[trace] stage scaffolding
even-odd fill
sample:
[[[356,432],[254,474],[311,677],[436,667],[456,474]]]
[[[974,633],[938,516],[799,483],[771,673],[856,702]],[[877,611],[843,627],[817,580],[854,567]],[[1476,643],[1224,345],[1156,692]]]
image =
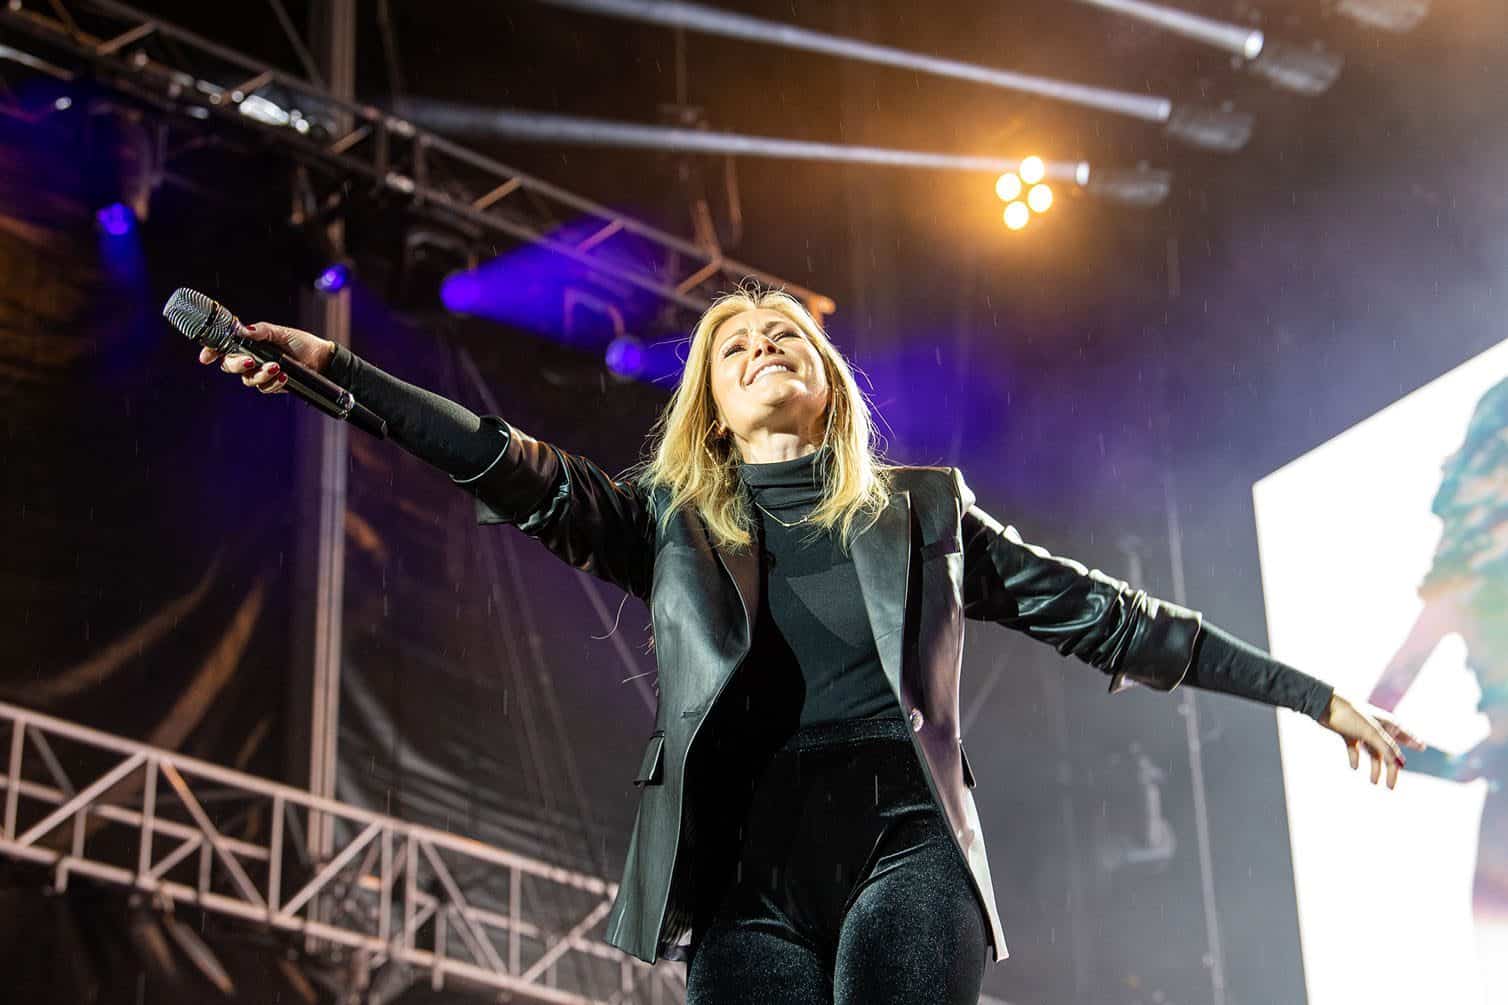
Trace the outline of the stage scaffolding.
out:
[[[616,884],[453,834],[366,811],[293,788],[0,702],[0,748],[5,757],[0,854],[49,869],[54,890],[62,893],[73,875],[146,894],[163,910],[180,903],[315,940],[353,965],[358,992],[383,965],[406,965],[437,988],[469,988],[513,1002],[564,1005],[663,1005],[684,1000],[684,980],[679,968],[647,966],[607,945],[593,934],[610,910]],[[573,903],[575,922],[565,931],[548,930],[524,914],[524,883],[550,887],[553,901]],[[328,860],[311,857],[306,835],[323,818],[335,838]],[[498,899],[500,886],[504,911],[481,909],[476,902]],[[592,987],[568,986],[585,976]]]
[[[685,240],[446,139],[379,108],[341,98],[326,87],[286,73],[229,47],[112,0],[10,0],[0,8],[0,24],[12,49],[27,42],[23,56],[69,78],[84,69],[119,92],[168,112],[186,116],[185,131],[203,131],[196,119],[218,119],[256,133],[299,162],[341,179],[355,179],[409,201],[410,213],[475,234],[501,236],[548,249],[583,266],[608,283],[652,295],[681,310],[699,314],[716,294],[749,277],[788,290],[820,319],[837,309],[830,298],[723,255],[718,248]],[[550,233],[569,220],[573,233],[588,220],[584,234],[564,242]],[[612,254],[623,241],[633,242],[624,254]]]

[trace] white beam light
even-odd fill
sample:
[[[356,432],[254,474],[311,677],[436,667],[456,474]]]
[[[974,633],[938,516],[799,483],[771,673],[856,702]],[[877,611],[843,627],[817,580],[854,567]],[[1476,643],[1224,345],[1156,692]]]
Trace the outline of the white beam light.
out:
[[[1228,152],[1242,148],[1251,135],[1251,116],[1210,107],[1174,104],[1170,98],[1117,91],[942,58],[851,39],[674,0],[536,0],[541,3],[594,14],[683,29],[791,49],[817,52],[997,87],[1165,125],[1169,135],[1196,146]]]

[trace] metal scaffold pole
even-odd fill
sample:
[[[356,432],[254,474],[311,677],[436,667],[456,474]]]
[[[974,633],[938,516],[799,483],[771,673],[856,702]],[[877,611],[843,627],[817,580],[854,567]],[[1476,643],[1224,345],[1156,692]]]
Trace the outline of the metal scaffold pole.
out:
[[[343,643],[342,616],[344,573],[344,532],[347,480],[348,426],[310,413],[306,436],[318,454],[318,498],[316,595],[309,765],[310,792],[324,798],[336,799],[337,752],[340,682]],[[321,0],[314,7],[316,52],[326,84],[338,98],[354,100],[356,27],[355,0]],[[332,294],[307,296],[305,313],[314,331],[343,345],[350,346],[350,303],[348,290]],[[326,858],[334,841],[329,818],[318,817],[311,842],[318,858]],[[343,246],[340,222],[330,224],[330,240],[337,249]]]

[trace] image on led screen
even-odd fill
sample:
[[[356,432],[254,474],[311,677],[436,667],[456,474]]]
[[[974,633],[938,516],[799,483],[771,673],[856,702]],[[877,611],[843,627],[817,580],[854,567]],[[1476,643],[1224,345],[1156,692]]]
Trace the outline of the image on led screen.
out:
[[[1354,782],[1337,738],[1281,713],[1279,728],[1306,983],[1310,1005],[1350,1005],[1355,1002],[1508,1002],[1508,751],[1508,474],[1508,343],[1503,343],[1407,396],[1255,484],[1254,499],[1270,645],[1275,656],[1332,681],[1342,693],[1390,710],[1431,746],[1427,751],[1411,750],[1396,792]]]

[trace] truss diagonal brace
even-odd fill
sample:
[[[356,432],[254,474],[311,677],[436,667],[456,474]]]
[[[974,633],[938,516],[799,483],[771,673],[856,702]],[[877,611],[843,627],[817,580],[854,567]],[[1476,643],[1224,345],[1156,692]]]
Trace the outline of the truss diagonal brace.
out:
[[[0,25],[87,65],[116,90],[168,112],[186,110],[198,118],[217,118],[243,131],[256,133],[300,163],[317,165],[332,175],[367,179],[382,189],[408,198],[408,213],[461,229],[507,236],[573,260],[601,279],[630,286],[688,312],[700,312],[723,290],[748,278],[787,290],[820,319],[837,309],[831,298],[710,250],[494,160],[378,108],[343,99],[320,86],[282,72],[244,54],[114,0],[11,0],[0,8]],[[250,98],[272,87],[293,107],[326,110],[340,125],[333,140],[286,125],[268,124],[242,112]],[[585,250],[549,236],[564,220],[583,217],[610,225],[640,241],[626,254],[612,255],[612,239]],[[69,9],[86,10],[105,38],[78,30]]]

